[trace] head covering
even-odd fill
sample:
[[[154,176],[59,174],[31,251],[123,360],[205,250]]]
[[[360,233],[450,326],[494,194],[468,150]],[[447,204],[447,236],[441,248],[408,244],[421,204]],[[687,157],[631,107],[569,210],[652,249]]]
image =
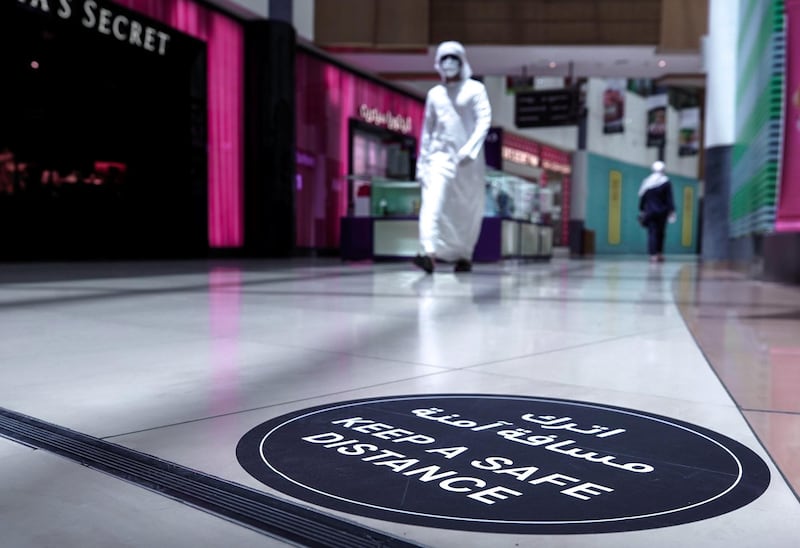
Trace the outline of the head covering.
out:
[[[440,63],[443,57],[449,55],[455,55],[461,62],[460,80],[468,80],[472,75],[472,70],[467,60],[464,47],[461,43],[454,41],[447,41],[441,43],[437,48],[434,67],[440,75],[443,80],[445,79]]]
[[[640,197],[648,190],[655,188],[663,184],[669,180],[665,173],[665,164],[661,161],[656,161],[651,165],[652,173],[643,180],[638,193]]]

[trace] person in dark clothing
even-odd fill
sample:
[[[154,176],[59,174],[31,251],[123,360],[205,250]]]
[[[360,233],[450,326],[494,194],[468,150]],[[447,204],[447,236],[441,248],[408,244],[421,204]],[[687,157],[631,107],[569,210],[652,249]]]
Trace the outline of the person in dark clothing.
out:
[[[652,166],[652,173],[642,181],[639,191],[639,222],[648,230],[648,250],[651,262],[660,262],[664,260],[663,252],[667,221],[674,222],[675,218],[675,210],[671,183],[664,172],[666,164],[657,160]]]

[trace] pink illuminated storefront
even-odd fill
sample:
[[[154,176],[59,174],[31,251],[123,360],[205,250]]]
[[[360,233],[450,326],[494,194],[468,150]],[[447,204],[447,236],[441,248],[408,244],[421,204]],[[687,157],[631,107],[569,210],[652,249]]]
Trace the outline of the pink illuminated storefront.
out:
[[[0,232],[15,237],[0,239],[0,258],[117,258],[203,256],[214,248],[241,248],[244,243],[244,84],[245,30],[242,22],[197,0],[77,0],[70,2],[17,1],[0,3],[0,71],[5,85],[0,86],[0,103],[8,107],[0,128]]]
[[[243,183],[244,161],[243,148],[244,28],[238,21],[193,0],[114,0],[114,2],[141,13],[204,42],[207,50],[207,106],[208,180],[208,239],[210,247],[237,247],[243,245]]]
[[[300,47],[296,55],[296,173],[295,196],[296,218],[296,244],[299,249],[323,251],[338,253],[341,238],[340,219],[348,215],[353,206],[351,194],[354,178],[374,176],[413,181],[418,137],[424,113],[424,98],[402,91],[367,75],[358,73],[317,52]]]

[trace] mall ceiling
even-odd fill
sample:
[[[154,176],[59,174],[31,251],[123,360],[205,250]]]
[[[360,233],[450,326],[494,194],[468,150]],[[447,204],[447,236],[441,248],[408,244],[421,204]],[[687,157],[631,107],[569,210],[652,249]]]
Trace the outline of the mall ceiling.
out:
[[[446,38],[464,42],[475,75],[516,75],[564,77],[646,78],[660,80],[663,85],[704,87],[704,70],[702,55],[702,38],[707,32],[708,0],[302,0],[312,21],[314,45],[347,63],[394,80],[437,79],[432,67],[435,45]],[[206,0],[247,19],[263,17],[268,11],[269,0]]]
[[[464,43],[475,75],[515,75],[573,77],[617,77],[659,79],[680,77],[701,84],[703,75],[702,38],[707,32],[707,2],[703,0],[407,0],[400,2],[385,0],[315,0],[315,43],[344,61],[391,78],[420,79],[436,76],[432,69],[435,44],[453,38]]]
[[[704,71],[702,57],[698,52],[660,54],[654,46],[501,46],[473,45],[467,47],[467,54],[474,73],[478,75],[525,75],[541,77],[602,77],[649,78],[653,79],[676,78],[695,81],[699,79]],[[431,46],[426,50],[411,52],[335,51],[335,57],[364,69],[395,79],[424,79],[436,76],[433,65],[435,47]]]

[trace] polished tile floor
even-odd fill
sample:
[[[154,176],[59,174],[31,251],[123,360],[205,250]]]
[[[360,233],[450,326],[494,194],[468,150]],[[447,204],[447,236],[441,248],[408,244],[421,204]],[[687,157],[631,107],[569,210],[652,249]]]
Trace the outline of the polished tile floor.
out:
[[[333,260],[24,264],[0,264],[0,407],[14,411],[309,507],[419,545],[439,547],[734,547],[791,548],[800,543],[800,288],[756,282],[729,270],[705,268],[688,258],[652,265],[638,258],[554,259],[550,262],[477,265],[473,273],[459,276],[443,269],[428,277],[403,263],[346,264]],[[476,532],[383,520],[298,501],[251,476],[237,460],[236,446],[248,430],[279,416],[342,401],[390,396],[464,393],[527,396],[608,405],[676,419],[734,439],[760,456],[772,472],[768,489],[749,504],[719,515],[683,524],[622,532],[570,534]],[[131,481],[125,481],[45,450],[0,437],[0,547],[281,546],[284,542]]]

